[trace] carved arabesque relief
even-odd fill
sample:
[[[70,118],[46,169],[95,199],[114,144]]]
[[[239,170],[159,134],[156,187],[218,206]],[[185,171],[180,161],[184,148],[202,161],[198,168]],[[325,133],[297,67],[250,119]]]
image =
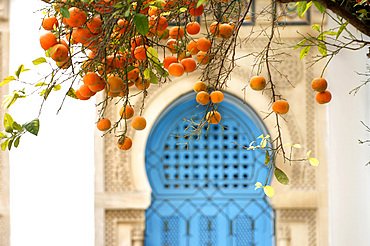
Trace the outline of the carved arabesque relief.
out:
[[[304,222],[307,226],[307,231],[308,245],[311,246],[317,246],[317,210],[315,209],[282,209],[276,211],[277,220],[279,225],[278,226],[279,229],[287,223],[294,221],[300,221]]]
[[[144,235],[145,211],[143,210],[107,210],[105,213],[105,246],[118,246],[116,241],[118,237],[117,232],[118,222],[126,222],[131,223],[135,225],[132,229],[132,239],[136,240],[137,239],[143,239]]]

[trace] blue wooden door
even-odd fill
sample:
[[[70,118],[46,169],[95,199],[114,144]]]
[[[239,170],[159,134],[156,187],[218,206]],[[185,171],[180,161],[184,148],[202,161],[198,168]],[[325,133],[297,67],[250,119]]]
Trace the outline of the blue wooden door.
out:
[[[145,159],[148,178],[152,189],[152,203],[146,212],[145,246],[267,246],[274,245],[274,214],[261,189],[254,191],[254,184],[259,181],[265,182],[268,171],[264,164],[264,152],[260,150],[246,150],[240,146],[247,146],[261,134],[267,135],[265,127],[253,110],[240,100],[229,94],[225,93],[225,100],[217,107],[222,116],[221,124],[225,127],[218,125],[208,125],[202,132],[198,140],[190,141],[188,148],[178,143],[184,143],[188,140],[180,137],[189,124],[184,118],[190,119],[192,115],[196,115],[205,110],[204,106],[199,106],[195,101],[195,93],[189,93],[180,97],[161,113],[151,131],[147,142]]]

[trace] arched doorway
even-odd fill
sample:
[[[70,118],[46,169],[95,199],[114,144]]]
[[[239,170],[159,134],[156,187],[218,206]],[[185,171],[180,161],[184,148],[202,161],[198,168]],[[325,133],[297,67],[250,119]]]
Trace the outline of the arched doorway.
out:
[[[193,245],[206,246],[225,246],[274,245],[274,214],[264,195],[262,190],[254,191],[254,184],[259,181],[264,182],[268,171],[264,164],[264,152],[259,150],[245,150],[242,145],[247,146],[261,134],[267,135],[265,127],[254,111],[242,101],[232,95],[225,93],[225,99],[219,106],[218,110],[222,115],[222,124],[225,128],[218,125],[212,125],[205,129],[198,140],[190,142],[188,149],[178,143],[188,141],[175,135],[184,135],[184,130],[189,124],[184,118],[190,119],[192,115],[196,115],[206,109],[196,103],[194,93],[187,93],[177,99],[160,114],[149,135],[145,155],[146,170],[152,190],[152,203],[146,212],[146,223],[145,246],[189,246]]]

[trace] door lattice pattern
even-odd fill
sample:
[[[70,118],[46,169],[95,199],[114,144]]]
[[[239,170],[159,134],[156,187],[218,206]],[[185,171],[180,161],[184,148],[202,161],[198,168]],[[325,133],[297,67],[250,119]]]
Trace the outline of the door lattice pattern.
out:
[[[258,181],[265,180],[267,176],[267,170],[264,165],[264,152],[259,150],[245,150],[242,146],[247,146],[261,134],[267,134],[265,129],[253,111],[239,100],[226,93],[224,102],[218,108],[222,116],[222,125],[211,125],[204,129],[198,140],[191,141],[187,148],[178,143],[185,140],[177,136],[184,134],[184,129],[188,128],[188,122],[183,120],[184,116],[188,118],[200,113],[206,108],[198,107],[193,92],[181,97],[162,113],[153,128],[149,136],[146,148],[146,167],[148,178],[152,188],[152,204],[146,212],[146,231],[145,246],[190,246],[194,245],[207,246],[266,246],[273,245],[273,212],[261,190],[254,191],[254,184]]]

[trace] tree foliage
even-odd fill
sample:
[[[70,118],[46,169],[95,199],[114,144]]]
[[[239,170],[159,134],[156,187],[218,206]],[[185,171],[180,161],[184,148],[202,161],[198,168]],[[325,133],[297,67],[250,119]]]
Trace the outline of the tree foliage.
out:
[[[199,122],[189,119],[190,124],[189,130],[185,135],[189,141],[198,137],[205,125],[223,123],[217,109],[222,100],[207,99],[207,95],[215,91],[220,92],[224,91],[235,67],[238,58],[237,46],[250,42],[255,33],[251,32],[247,37],[239,36],[243,23],[254,18],[251,13],[255,0],[246,1],[234,0],[151,0],[147,1],[137,0],[120,1],[116,0],[44,0],[45,4],[42,26],[46,31],[40,36],[40,43],[45,52],[45,57],[36,58],[33,62],[34,66],[49,64],[48,73],[35,82],[26,81],[34,87],[31,91],[17,90],[7,97],[3,105],[7,109],[19,99],[38,94],[42,99],[42,105],[52,99],[52,95],[63,88],[67,88],[64,100],[87,100],[101,90],[104,95],[104,99],[96,104],[99,110],[98,128],[105,130],[104,134],[116,134],[119,149],[129,149],[131,145],[128,134],[128,127],[141,130],[145,127],[145,119],[137,118],[131,121],[127,114],[129,107],[134,106],[137,115],[142,115],[149,86],[168,82],[175,77],[180,77],[185,73],[191,73],[196,69],[202,71],[199,80],[205,83],[205,88],[195,92],[206,97],[197,99],[200,104],[205,105],[203,116]],[[302,17],[312,8],[316,8],[323,16],[323,20],[331,17],[338,26],[327,31],[324,24],[315,24],[311,27],[317,35],[302,34],[302,40],[290,49],[300,49],[300,59],[304,59],[314,47],[321,54],[315,58],[314,62],[325,60],[326,64],[343,49],[358,50],[370,45],[364,37],[369,36],[369,17],[370,6],[367,0],[318,0],[295,2],[295,8],[298,16]],[[261,135],[249,146],[244,146],[247,150],[262,149],[266,152],[265,163],[281,184],[289,184],[289,178],[276,164],[276,158],[281,154],[286,161],[305,161],[316,167],[319,162],[307,152],[307,157],[296,160],[286,153],[302,146],[298,144],[283,143],[280,122],[284,114],[288,112],[290,106],[277,91],[272,72],[273,63],[276,61],[274,44],[279,43],[279,18],[278,5],[294,2],[289,0],[273,0],[259,13],[255,13],[256,18],[265,18],[270,24],[262,27],[257,35],[266,37],[265,47],[254,56],[254,71],[257,76],[263,71],[267,71],[267,77],[257,79],[250,87],[266,91],[271,95],[270,111],[266,117],[274,117],[276,122],[276,138]],[[22,125],[15,122],[7,113],[4,119],[5,132],[1,133],[3,150],[18,147],[21,136],[26,132],[37,135],[40,122],[36,119]],[[117,122],[111,122],[105,118],[107,106],[117,104],[121,105],[120,118]],[[29,70],[20,65],[17,71],[4,79],[0,86],[14,82],[26,83],[20,79],[21,74]],[[264,188],[265,193],[270,196],[274,193],[269,186],[258,183],[255,188]],[[350,23],[363,35],[354,34],[347,28]],[[134,97],[142,98],[140,105],[131,105]],[[323,103],[329,101],[328,94],[320,95]],[[201,20],[202,31],[198,34],[199,17]],[[326,66],[319,77],[323,77]],[[325,87],[322,91],[318,90],[318,94],[325,92]]]

